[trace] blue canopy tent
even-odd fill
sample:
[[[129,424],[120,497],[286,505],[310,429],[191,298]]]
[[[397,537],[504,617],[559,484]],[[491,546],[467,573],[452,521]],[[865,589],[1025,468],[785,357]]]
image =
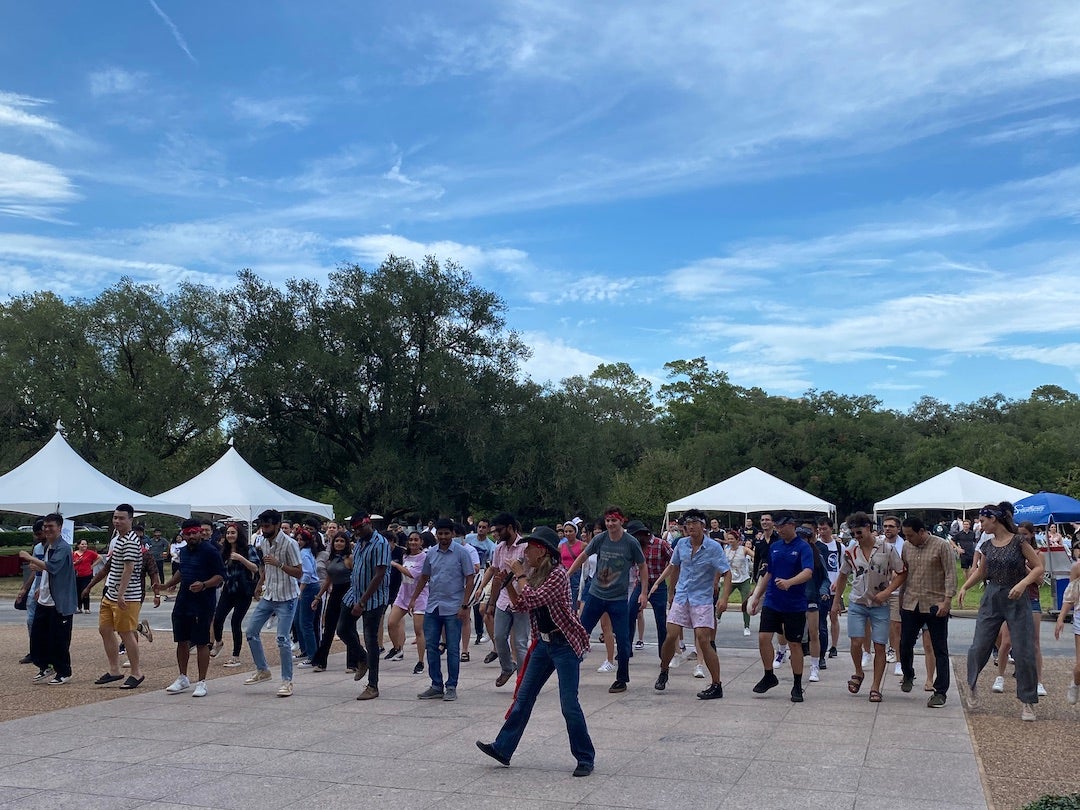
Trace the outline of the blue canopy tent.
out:
[[[1080,501],[1067,495],[1044,492],[1039,492],[1017,500],[1014,504],[1016,522],[1029,521],[1037,526],[1067,522],[1080,522]],[[1062,603],[1062,596],[1067,585],[1071,563],[1067,550],[1056,547],[1039,549],[1046,557],[1047,576],[1054,587],[1055,607],[1060,611]]]
[[[1038,526],[1046,525],[1050,523],[1071,522],[1080,522],[1080,500],[1065,495],[1041,491],[1017,500],[1014,504],[1016,521],[1029,521]]]

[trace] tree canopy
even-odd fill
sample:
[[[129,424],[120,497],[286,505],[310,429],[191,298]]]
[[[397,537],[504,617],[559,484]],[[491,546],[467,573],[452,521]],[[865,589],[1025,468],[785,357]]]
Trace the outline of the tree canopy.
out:
[[[994,395],[953,406],[925,396],[904,413],[884,408],[878,398],[812,390],[792,399],[737,385],[703,357],[673,360],[659,389],[625,363],[603,364],[593,371],[540,387],[520,372],[530,349],[508,325],[506,303],[453,262],[429,257],[418,263],[391,255],[377,269],[343,265],[324,283],[295,279],[278,288],[245,269],[227,290],[183,283],[171,293],[124,279],[92,299],[65,300],[43,291],[0,303],[0,469],[10,469],[41,447],[61,420],[74,447],[103,472],[147,494],[170,488],[202,470],[223,453],[228,436],[257,468],[282,485],[350,512],[355,506],[399,515],[467,514],[509,509],[532,521],[598,513],[610,501],[636,515],[656,521],[669,501],[755,465],[846,509],[862,508],[956,464],[1022,488],[1080,494],[1080,396],[1056,385],[1042,385],[1021,401]]]

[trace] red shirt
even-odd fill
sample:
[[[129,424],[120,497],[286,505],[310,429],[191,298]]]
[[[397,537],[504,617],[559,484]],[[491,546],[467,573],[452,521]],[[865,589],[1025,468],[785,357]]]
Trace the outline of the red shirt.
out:
[[[73,552],[73,558],[74,570],[76,577],[91,577],[93,574],[93,567],[95,563],[100,557],[99,553],[89,548],[84,552],[77,550]]]
[[[649,542],[643,550],[648,568],[650,582],[656,582],[659,578],[670,561],[673,553],[671,546],[667,541],[652,535]]]

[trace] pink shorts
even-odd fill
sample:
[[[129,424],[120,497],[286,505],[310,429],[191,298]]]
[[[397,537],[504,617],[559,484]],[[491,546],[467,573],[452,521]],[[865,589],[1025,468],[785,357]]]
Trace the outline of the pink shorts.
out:
[[[687,628],[715,628],[715,609],[712,604],[700,605],[692,605],[682,602],[674,601],[667,616],[667,622]]]

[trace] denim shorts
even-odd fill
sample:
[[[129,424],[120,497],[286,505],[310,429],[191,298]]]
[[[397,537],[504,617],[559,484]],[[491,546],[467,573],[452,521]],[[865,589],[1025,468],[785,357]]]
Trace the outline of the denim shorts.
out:
[[[848,606],[848,634],[850,638],[862,638],[866,636],[865,626],[868,619],[871,624],[871,639],[874,643],[887,644],[889,639],[890,605],[886,604],[870,607],[852,602]]]

